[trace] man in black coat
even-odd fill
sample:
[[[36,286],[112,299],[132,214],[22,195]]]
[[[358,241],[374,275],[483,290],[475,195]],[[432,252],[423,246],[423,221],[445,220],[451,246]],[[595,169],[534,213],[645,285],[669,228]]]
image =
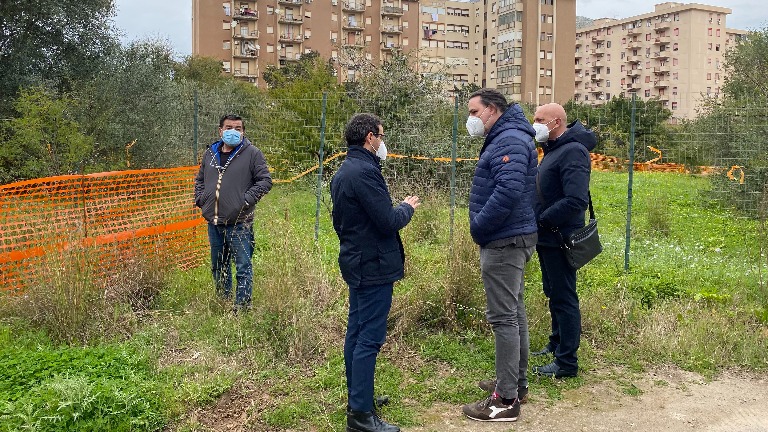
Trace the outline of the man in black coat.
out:
[[[542,275],[543,291],[548,298],[552,322],[552,331],[547,345],[541,350],[530,354],[537,355],[554,354],[554,361],[544,366],[534,368],[533,373],[559,378],[576,376],[578,372],[577,352],[580,342],[581,318],[576,287],[576,271],[567,262],[558,233],[564,238],[585,225],[585,212],[588,206],[591,163],[589,152],[595,147],[597,141],[593,132],[577,121],[568,124],[565,111],[559,104],[550,103],[538,107],[534,115],[534,128],[536,132],[536,140],[542,145],[544,156],[540,162],[536,181],[537,201],[535,208],[539,228],[537,249]]]
[[[400,428],[380,420],[374,408],[374,373],[377,356],[385,340],[387,316],[391,307],[394,282],[403,278],[405,256],[399,230],[408,224],[421,200],[416,196],[407,196],[402,203],[394,207],[386,184],[381,172],[380,161],[386,158],[383,127],[379,118],[372,114],[363,113],[352,116],[345,129],[345,137],[348,147],[346,159],[331,180],[331,193],[333,204],[333,224],[340,241],[339,263],[341,274],[349,288],[349,311],[344,353],[348,393],[347,432],[398,432]]]

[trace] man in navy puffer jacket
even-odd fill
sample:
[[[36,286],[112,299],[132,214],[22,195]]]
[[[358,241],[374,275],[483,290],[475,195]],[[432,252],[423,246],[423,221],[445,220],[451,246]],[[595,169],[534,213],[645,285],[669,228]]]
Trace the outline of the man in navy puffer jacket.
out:
[[[589,153],[597,143],[594,133],[576,120],[568,125],[565,110],[558,103],[548,103],[537,108],[534,117],[534,127],[542,131],[536,135],[545,153],[539,167],[537,182],[537,202],[535,208],[540,229],[537,250],[542,272],[543,291],[548,298],[552,324],[552,331],[547,346],[532,355],[554,354],[554,362],[534,369],[534,373],[559,378],[576,376],[578,372],[577,351],[580,343],[581,319],[576,286],[576,271],[567,263],[557,231],[566,239],[573,231],[585,226],[585,212],[588,207],[591,162]]]
[[[496,382],[481,381],[480,386],[492,392],[485,400],[463,406],[464,414],[473,419],[483,421],[515,421],[519,415],[521,401],[524,402],[528,391],[526,374],[529,348],[528,325],[523,298],[525,265],[532,255],[537,241],[537,228],[533,206],[535,198],[535,181],[538,159],[533,138],[535,133],[518,104],[508,105],[504,96],[496,90],[482,89],[470,95],[468,103],[469,116],[466,129],[473,136],[486,136],[474,175],[469,200],[470,233],[480,248],[480,268],[487,301],[486,318],[493,328],[495,344]]]

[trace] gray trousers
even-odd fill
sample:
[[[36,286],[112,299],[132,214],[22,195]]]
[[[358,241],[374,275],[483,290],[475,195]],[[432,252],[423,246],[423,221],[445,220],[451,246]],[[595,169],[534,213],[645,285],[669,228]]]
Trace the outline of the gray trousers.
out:
[[[497,383],[496,391],[501,397],[510,399],[517,398],[517,388],[528,386],[527,373],[529,354],[529,341],[528,324],[523,296],[524,288],[524,271],[525,265],[532,255],[535,247],[511,244],[503,247],[480,247],[480,268],[486,296],[486,318],[492,327],[495,339],[495,363]]]

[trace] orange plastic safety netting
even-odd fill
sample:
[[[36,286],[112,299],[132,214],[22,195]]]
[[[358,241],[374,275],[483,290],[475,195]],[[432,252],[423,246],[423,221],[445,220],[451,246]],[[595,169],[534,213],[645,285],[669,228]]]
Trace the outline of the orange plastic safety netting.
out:
[[[98,250],[101,271],[109,271],[110,264],[135,257],[146,259],[162,259],[183,268],[199,265],[206,255],[204,221],[193,204],[193,180],[197,166],[168,169],[121,171],[84,175],[57,176],[14,183],[0,186],[0,283],[4,290],[13,290],[45,277],[45,267],[53,257],[78,249],[93,247]]]

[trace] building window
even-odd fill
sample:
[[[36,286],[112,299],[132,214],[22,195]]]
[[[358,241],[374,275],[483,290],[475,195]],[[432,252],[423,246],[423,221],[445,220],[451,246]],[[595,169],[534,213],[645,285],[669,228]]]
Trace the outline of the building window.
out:
[[[678,51],[679,47],[678,49],[678,43],[675,42],[673,45],[673,51]]]
[[[648,88],[644,93],[645,97],[650,97],[650,91]]]
[[[720,50],[720,44],[716,44],[715,48],[716,49],[714,50],[719,52]]]
[[[606,80],[606,84],[605,87],[610,87],[611,85],[611,84],[610,80]]]
[[[231,23],[228,21],[223,21],[222,28],[224,30],[232,29],[231,28]]]
[[[225,2],[224,4],[223,2],[223,8],[225,16],[231,16],[231,5],[229,2]]]
[[[672,102],[672,110],[676,110],[678,107],[678,102]]]
[[[611,48],[611,41],[607,41],[606,44],[606,48]]]
[[[652,34],[648,33],[646,35],[646,41],[650,41],[651,39],[651,35]]]
[[[678,80],[678,78],[679,74],[676,72],[674,72],[673,75],[673,80]]]
[[[707,73],[707,78],[705,79],[710,80],[712,79],[711,73]]]
[[[718,29],[720,28],[716,29],[716,37],[720,37],[720,29]]]
[[[229,40],[225,40],[224,39],[222,48],[225,50],[227,50],[231,49],[231,41]]]
[[[710,28],[712,27],[708,28],[707,36],[708,34],[708,36],[712,36],[713,32],[712,34],[712,28]]]
[[[541,50],[539,53],[539,57],[540,59],[544,59],[546,54],[544,50]]]
[[[673,58],[673,63],[672,61],[674,67],[678,66],[678,58]]]
[[[673,31],[674,36],[679,36],[679,28],[675,28]]]
[[[675,96],[678,94],[678,89],[677,87],[673,87],[672,90],[672,95]]]
[[[708,43],[708,48],[707,48],[710,52],[712,49],[712,43]]]
[[[675,13],[673,16],[673,20],[676,21],[680,21],[680,17],[679,13]]]

